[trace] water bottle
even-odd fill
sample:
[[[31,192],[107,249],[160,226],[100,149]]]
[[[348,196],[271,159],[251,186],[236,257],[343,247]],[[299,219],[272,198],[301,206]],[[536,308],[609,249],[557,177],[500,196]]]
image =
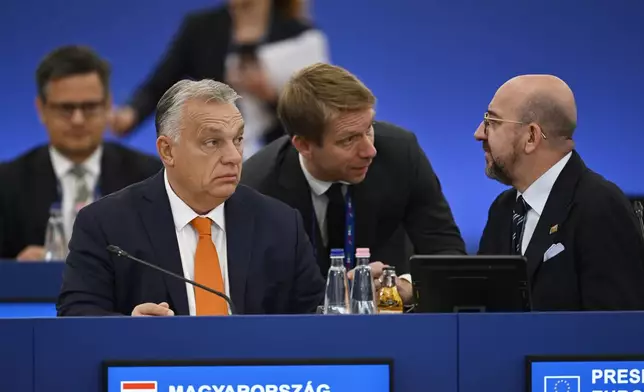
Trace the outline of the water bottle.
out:
[[[328,274],[326,285],[324,308],[324,314],[349,314],[349,309],[348,282],[346,270],[344,263],[344,251],[341,249],[332,249],[330,256],[331,265]]]
[[[60,205],[55,204],[50,209],[50,216],[47,225],[45,237],[45,242],[44,246],[45,250],[45,261],[65,261],[68,251],[68,245],[65,234],[62,213]]]
[[[370,253],[368,248],[358,248],[356,251],[356,266],[354,270],[354,276],[351,290],[350,303],[351,314],[377,314],[375,290],[370,265]]]

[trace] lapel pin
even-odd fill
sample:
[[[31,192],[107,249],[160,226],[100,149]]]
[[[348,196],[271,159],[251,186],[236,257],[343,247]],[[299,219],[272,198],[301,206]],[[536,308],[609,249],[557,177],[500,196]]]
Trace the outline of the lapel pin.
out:
[[[549,231],[549,233],[550,235],[557,232],[558,230],[558,224],[557,224],[553,226],[552,226]]]

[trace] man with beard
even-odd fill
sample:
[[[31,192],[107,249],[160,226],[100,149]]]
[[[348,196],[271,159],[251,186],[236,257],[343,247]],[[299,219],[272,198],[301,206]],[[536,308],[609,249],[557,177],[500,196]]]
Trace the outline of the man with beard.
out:
[[[525,75],[511,79],[499,88],[474,136],[484,144],[487,176],[512,187],[497,197],[490,208],[488,220],[479,245],[479,254],[512,254],[526,256],[534,310],[623,310],[644,309],[644,243],[635,214],[627,198],[617,186],[586,167],[574,146],[573,136],[576,125],[577,110],[573,93],[565,83],[557,77],[546,75]]]

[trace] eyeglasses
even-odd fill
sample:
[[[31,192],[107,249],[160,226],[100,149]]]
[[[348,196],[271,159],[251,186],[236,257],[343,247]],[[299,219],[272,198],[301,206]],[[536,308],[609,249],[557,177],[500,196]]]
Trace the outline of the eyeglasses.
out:
[[[52,102],[47,102],[47,106],[53,110],[58,115],[67,119],[72,118],[76,110],[80,110],[84,117],[93,117],[103,112],[105,108],[105,101],[89,101],[77,103],[64,102],[60,103]]]
[[[491,121],[493,121],[503,123],[509,123],[521,125],[529,125],[529,123],[522,122],[518,121],[502,119],[498,118],[490,117],[488,112],[485,112],[483,121],[484,125],[484,132],[487,137],[488,133],[488,128]],[[541,135],[544,140],[546,140],[547,136],[541,130]]]

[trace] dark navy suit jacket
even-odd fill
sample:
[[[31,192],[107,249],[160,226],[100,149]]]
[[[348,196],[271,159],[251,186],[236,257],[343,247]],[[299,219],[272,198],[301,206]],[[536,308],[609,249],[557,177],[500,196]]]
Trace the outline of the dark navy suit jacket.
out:
[[[532,296],[533,309],[538,311],[617,310],[644,310],[644,242],[634,211],[627,198],[617,186],[588,168],[577,152],[574,152],[554,184],[525,253],[528,275]],[[517,195],[516,189],[509,189],[500,194],[490,207],[488,219],[480,242],[479,253],[489,255],[511,254],[512,220],[513,208]],[[544,253],[555,244],[561,244],[564,250],[544,262]]]
[[[151,268],[109,253],[105,248],[110,244],[118,246],[126,252],[183,276],[181,260],[170,206],[162,171],[149,179],[133,185],[100,200],[82,209],[76,219],[63,278],[63,283],[57,306],[58,316],[130,315],[134,307],[145,302],[168,302],[176,315],[189,315],[185,283]],[[311,243],[304,229],[301,216],[298,211],[277,200],[265,196],[241,184],[225,205],[229,284],[231,298],[239,314],[286,314],[314,312],[323,301],[325,284],[316,261]]]

